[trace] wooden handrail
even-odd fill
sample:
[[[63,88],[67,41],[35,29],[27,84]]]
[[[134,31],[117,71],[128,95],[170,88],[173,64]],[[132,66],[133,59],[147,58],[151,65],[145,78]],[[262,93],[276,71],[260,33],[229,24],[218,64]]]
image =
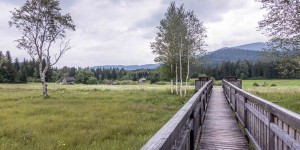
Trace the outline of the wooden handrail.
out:
[[[213,84],[213,80],[209,80],[200,90],[199,88],[198,92],[171,118],[145,145],[140,149],[145,150],[155,150],[162,149],[160,150],[177,149],[196,149],[196,145],[199,140],[203,122],[204,120],[204,114],[207,109],[207,104],[211,95],[212,88]]]
[[[235,113],[236,117],[238,121],[243,127],[245,135],[249,139],[250,139],[256,149],[276,150],[287,149],[296,150],[300,149],[300,115],[286,109],[268,101],[247,92],[227,81],[223,80],[223,85],[224,93],[232,109]]]

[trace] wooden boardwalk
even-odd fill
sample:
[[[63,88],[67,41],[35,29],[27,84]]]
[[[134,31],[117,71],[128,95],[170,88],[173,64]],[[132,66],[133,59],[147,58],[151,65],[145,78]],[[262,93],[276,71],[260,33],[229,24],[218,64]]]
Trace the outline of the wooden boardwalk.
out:
[[[223,89],[219,88],[214,88],[212,91],[212,95],[208,105],[207,113],[206,113],[201,137],[199,146],[201,150],[218,150],[231,149],[229,150],[236,149],[250,149],[249,145],[245,137],[240,130],[236,120],[232,111],[223,93]]]

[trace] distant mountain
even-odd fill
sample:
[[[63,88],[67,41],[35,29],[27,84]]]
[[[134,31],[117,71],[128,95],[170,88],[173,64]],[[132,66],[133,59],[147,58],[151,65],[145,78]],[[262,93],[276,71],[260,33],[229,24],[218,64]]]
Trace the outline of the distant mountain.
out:
[[[235,48],[224,48],[211,52],[205,56],[207,60],[208,64],[215,65],[220,64],[225,61],[230,61],[235,62],[239,60],[245,60],[252,61],[252,62],[257,60],[259,56],[260,51],[248,50],[241,49]]]
[[[158,68],[159,65],[157,64],[146,64],[144,65],[109,65],[97,66],[91,67],[91,69],[104,68],[108,69],[111,68],[117,68],[121,69],[124,68],[126,70],[133,71],[131,70],[146,69],[154,69]]]
[[[266,43],[260,42],[255,42],[257,43],[253,43],[237,46],[231,48],[234,48],[246,50],[261,51],[262,49],[267,47]]]
[[[215,65],[220,64],[225,61],[230,61],[235,62],[239,60],[247,60],[252,62],[256,61],[259,57],[260,53],[261,50],[266,47],[266,44],[262,42],[255,42],[257,43],[252,43],[238,46],[230,47],[226,47],[219,49],[215,51],[210,52],[205,56],[207,60],[208,64]]]

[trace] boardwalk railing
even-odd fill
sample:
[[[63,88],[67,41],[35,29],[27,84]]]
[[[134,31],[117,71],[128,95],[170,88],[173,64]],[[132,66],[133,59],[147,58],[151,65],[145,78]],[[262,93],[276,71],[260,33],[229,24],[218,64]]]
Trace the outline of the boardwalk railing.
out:
[[[249,138],[256,149],[271,150],[300,150],[300,115],[297,114],[279,106],[263,99],[253,95],[243,90],[229,82],[223,79],[223,85],[224,93],[233,110],[235,113],[237,119],[244,129],[245,136]]]
[[[204,120],[204,114],[207,108],[207,104],[211,95],[212,85],[212,80],[210,80],[201,88],[198,91],[171,119],[140,149],[145,150],[156,150],[160,149],[163,150],[176,149],[191,150],[196,148],[199,140],[203,122]]]

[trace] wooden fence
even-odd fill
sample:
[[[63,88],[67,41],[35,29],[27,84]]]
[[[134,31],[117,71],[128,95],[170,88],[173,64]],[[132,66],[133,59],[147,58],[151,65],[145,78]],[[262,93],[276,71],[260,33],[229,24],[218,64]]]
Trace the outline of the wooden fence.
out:
[[[235,113],[237,119],[243,128],[246,137],[250,139],[256,149],[261,150],[300,150],[300,115],[297,114],[279,106],[263,99],[253,95],[247,92],[227,81],[223,79],[223,85],[224,93],[233,110]]]
[[[207,110],[207,104],[211,95],[211,92],[213,84],[212,80],[206,82],[206,84],[201,88],[198,91],[175,115],[147,142],[141,149],[144,150],[159,150],[157,149],[166,150],[172,149],[185,150],[189,150],[196,149],[199,139],[206,110]]]

